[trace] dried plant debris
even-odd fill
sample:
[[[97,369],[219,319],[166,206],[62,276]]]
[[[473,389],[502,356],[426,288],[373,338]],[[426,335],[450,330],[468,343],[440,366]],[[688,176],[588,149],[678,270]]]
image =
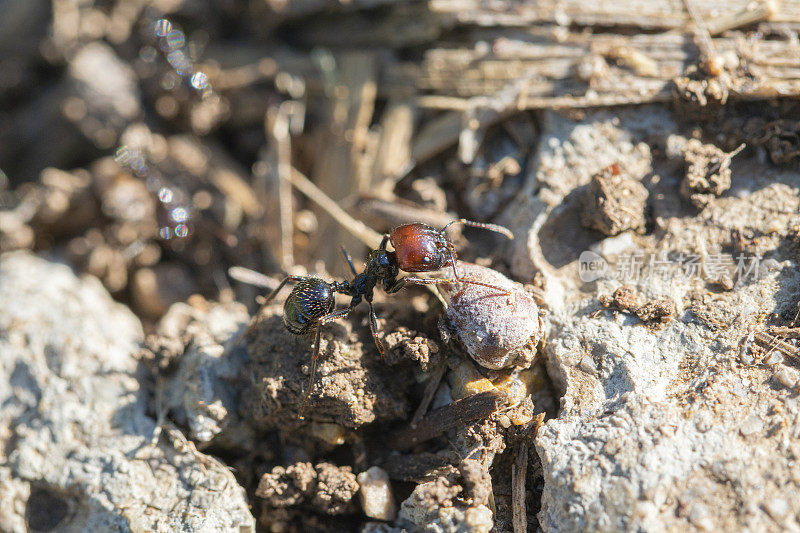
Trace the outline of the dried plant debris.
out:
[[[717,76],[708,76],[699,69],[693,67],[686,73],[689,75],[676,77],[673,81],[674,85],[674,94],[677,99],[688,104],[693,107],[704,108],[708,106],[715,107],[725,104],[732,90],[744,84],[748,80],[734,80],[729,75]]]
[[[779,164],[789,162],[800,157],[800,121],[789,119],[779,119],[764,124],[760,132],[753,141],[757,144],[764,146],[767,150],[772,161]]]
[[[640,181],[625,175],[619,164],[613,164],[592,177],[584,201],[584,209],[582,215],[582,223],[585,227],[599,231],[610,236],[616,235],[624,231],[632,230],[640,233],[644,232],[646,222],[645,213],[648,196],[648,191]]]
[[[485,419],[497,411],[506,403],[507,397],[501,390],[494,389],[477,393],[434,410],[430,413],[417,424],[408,427],[395,434],[393,439],[395,447],[400,450],[405,450],[434,438],[448,431],[480,419]]]
[[[684,161],[685,175],[681,182],[680,193],[698,208],[702,209],[712,200],[721,195],[731,187],[731,160],[744,146],[740,147],[732,152],[728,153],[711,144],[704,144],[698,139],[687,139],[673,135],[667,139],[667,152],[672,157],[679,157]]]
[[[633,314],[638,317],[641,321],[650,324],[664,324],[669,322],[675,318],[677,310],[674,302],[666,297],[652,299],[642,302],[644,298],[632,288],[628,286],[621,286],[615,290],[612,296],[602,295],[598,298],[604,307],[612,307],[624,313]]]

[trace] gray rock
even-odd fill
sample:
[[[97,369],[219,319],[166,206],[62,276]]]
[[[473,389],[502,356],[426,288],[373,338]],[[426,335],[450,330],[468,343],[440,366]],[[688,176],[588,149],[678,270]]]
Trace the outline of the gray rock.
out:
[[[183,349],[176,362],[177,370],[169,376],[165,389],[166,406],[178,423],[189,428],[193,439],[206,443],[230,425],[238,427],[238,403],[235,382],[246,357],[243,349],[235,350],[230,348],[249,320],[249,315],[244,305],[238,303],[222,304],[206,304],[202,306],[194,306],[183,303],[173,304],[158,325],[158,333],[172,339],[178,339]]]
[[[200,453],[177,431],[168,429],[157,444],[151,443],[156,424],[145,412],[146,394],[140,389],[134,355],[143,337],[140,322],[123,306],[114,302],[96,278],[77,279],[67,266],[54,264],[22,252],[0,255],[0,390],[0,427],[9,428],[0,432],[0,458],[8,466],[0,469],[0,482],[3,507],[13,511],[0,522],[4,530],[23,531],[26,519],[33,529],[68,531],[142,531],[253,530],[254,524],[243,492],[228,469],[214,459]]]
[[[22,532],[27,531],[25,516],[26,504],[28,501],[31,490],[30,483],[19,479],[12,476],[11,468],[0,466],[0,506],[5,512],[0,513],[0,530],[6,532]]]
[[[645,325],[629,315],[600,307],[597,296],[611,293],[621,282],[609,279],[586,284],[577,279],[577,259],[582,250],[604,248],[578,235],[566,246],[557,234],[571,231],[580,215],[568,198],[583,181],[575,179],[562,190],[564,204],[539,210],[540,224],[522,252],[545,276],[551,313],[544,320],[549,333],[545,350],[549,374],[563,393],[560,416],[545,423],[535,441],[543,467],[544,488],[539,519],[543,531],[669,531],[690,529],[724,531],[779,531],[800,529],[800,475],[795,463],[800,457],[800,398],[796,395],[796,373],[780,358],[762,358],[763,352],[748,352],[742,341],[763,326],[763,316],[794,316],[800,280],[792,250],[782,246],[797,212],[800,177],[779,170],[765,174],[763,165],[742,155],[736,162],[731,193],[712,198],[699,214],[691,212],[678,195],[679,176],[668,165],[654,162],[654,171],[662,177],[651,189],[656,230],[652,236],[634,237],[625,252],[647,255],[708,254],[706,258],[734,256],[739,252],[758,257],[770,252],[772,267],[733,277],[737,281],[712,294],[705,287],[720,280],[720,273],[673,271],[663,277],[651,276],[647,264],[631,283],[646,298],[667,298],[676,304],[677,318],[666,325]],[[608,127],[598,123],[595,133],[577,133],[581,123],[568,137],[594,139]],[[572,163],[585,166],[594,160],[584,153]],[[544,147],[541,170],[546,168],[548,148]],[[590,113],[585,122],[596,122],[597,113]],[[628,129],[624,116],[618,127]]]
[[[582,227],[580,219],[583,199],[580,189],[588,184],[593,176],[613,163],[619,163],[626,174],[640,178],[653,172],[653,159],[648,141],[654,132],[674,129],[674,124],[669,113],[662,108],[648,106],[641,108],[617,108],[612,111],[588,111],[582,120],[572,120],[555,111],[544,112],[539,146],[525,186],[514,202],[502,213],[497,222],[510,228],[516,237],[512,244],[511,265],[514,276],[519,279],[531,279],[537,271],[560,278],[564,270],[571,272],[577,268],[573,263],[580,253],[595,243],[596,234]],[[547,286],[548,301],[556,303],[564,299],[563,290],[575,284],[566,279],[555,280]]]
[[[537,180],[544,188],[540,194],[551,205],[557,205],[563,198],[577,187],[588,184],[593,176],[609,165],[623,162],[625,171],[632,176],[642,176],[651,171],[652,159],[649,145],[643,142],[644,134],[659,128],[672,129],[672,119],[668,113],[656,107],[641,109],[615,109],[611,111],[598,111],[588,112],[583,120],[574,121],[557,112],[546,112],[543,121],[545,130],[542,135],[536,163],[533,169]],[[657,122],[658,128],[652,127]]]
[[[636,394],[625,395],[615,410],[588,419],[576,416],[550,421],[545,425],[536,443],[544,466],[545,487],[539,519],[544,531],[610,531],[629,530],[652,531],[685,530],[692,527],[720,531],[751,530],[782,530],[798,527],[800,477],[794,464],[800,452],[797,438],[800,433],[800,402],[787,390],[776,391],[760,384],[758,379],[766,377],[763,371],[753,383],[745,400],[732,392],[741,378],[735,375],[718,376],[691,397],[695,400],[690,413],[686,408],[689,394],[657,402]],[[741,426],[751,425],[748,417],[758,417],[763,429],[740,434]],[[785,409],[778,413],[771,411],[776,404]]]
[[[451,484],[441,477],[434,481],[418,485],[409,497],[402,503],[398,518],[397,524],[405,530],[416,533],[420,532],[431,533],[487,533],[492,529],[493,523],[492,512],[484,505],[477,505],[469,506],[452,501],[463,490],[461,486]]]

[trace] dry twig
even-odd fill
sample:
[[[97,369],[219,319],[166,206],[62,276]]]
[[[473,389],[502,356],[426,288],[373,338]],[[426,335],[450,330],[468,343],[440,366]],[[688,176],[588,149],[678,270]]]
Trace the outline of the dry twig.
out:
[[[528,443],[524,441],[519,444],[514,462],[512,466],[512,521],[514,533],[527,533],[527,518],[525,496],[526,477],[528,464]]]

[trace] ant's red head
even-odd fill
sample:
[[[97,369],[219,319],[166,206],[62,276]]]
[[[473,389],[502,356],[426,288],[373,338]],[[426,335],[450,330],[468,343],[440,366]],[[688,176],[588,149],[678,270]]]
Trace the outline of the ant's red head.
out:
[[[421,223],[412,223],[396,227],[390,234],[389,239],[395,250],[395,254],[398,266],[402,270],[408,272],[426,272],[440,269],[452,264],[450,253],[452,245],[444,234],[440,231]]]

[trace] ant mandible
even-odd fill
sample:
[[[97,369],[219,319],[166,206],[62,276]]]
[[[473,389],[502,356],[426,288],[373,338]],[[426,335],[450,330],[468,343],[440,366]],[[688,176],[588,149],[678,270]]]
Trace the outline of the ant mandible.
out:
[[[475,280],[463,279],[458,274],[455,247],[445,234],[448,227],[457,223],[498,232],[513,240],[511,231],[502,226],[459,219],[451,221],[441,231],[421,223],[414,223],[398,226],[384,236],[378,248],[369,252],[364,272],[358,274],[348,253],[343,249],[344,256],[354,277],[351,281],[337,281],[329,282],[313,276],[287,276],[265,299],[264,305],[268,304],[287,283],[293,282],[297,284],[284,302],[284,324],[291,333],[298,335],[314,331],[314,351],[308,388],[303,400],[303,406],[312,393],[320,347],[320,330],[323,325],[346,316],[364,299],[369,306],[369,319],[371,334],[382,357],[386,349],[378,336],[377,318],[372,303],[375,286],[380,282],[385,292],[391,294],[398,292],[408,283],[423,284],[451,283],[452,279],[438,279],[407,276],[398,279],[400,272],[428,272],[452,266],[455,281],[485,286],[509,294],[509,290]],[[348,307],[334,312],[336,292],[352,298]],[[392,243],[394,251],[387,250],[387,243]]]

